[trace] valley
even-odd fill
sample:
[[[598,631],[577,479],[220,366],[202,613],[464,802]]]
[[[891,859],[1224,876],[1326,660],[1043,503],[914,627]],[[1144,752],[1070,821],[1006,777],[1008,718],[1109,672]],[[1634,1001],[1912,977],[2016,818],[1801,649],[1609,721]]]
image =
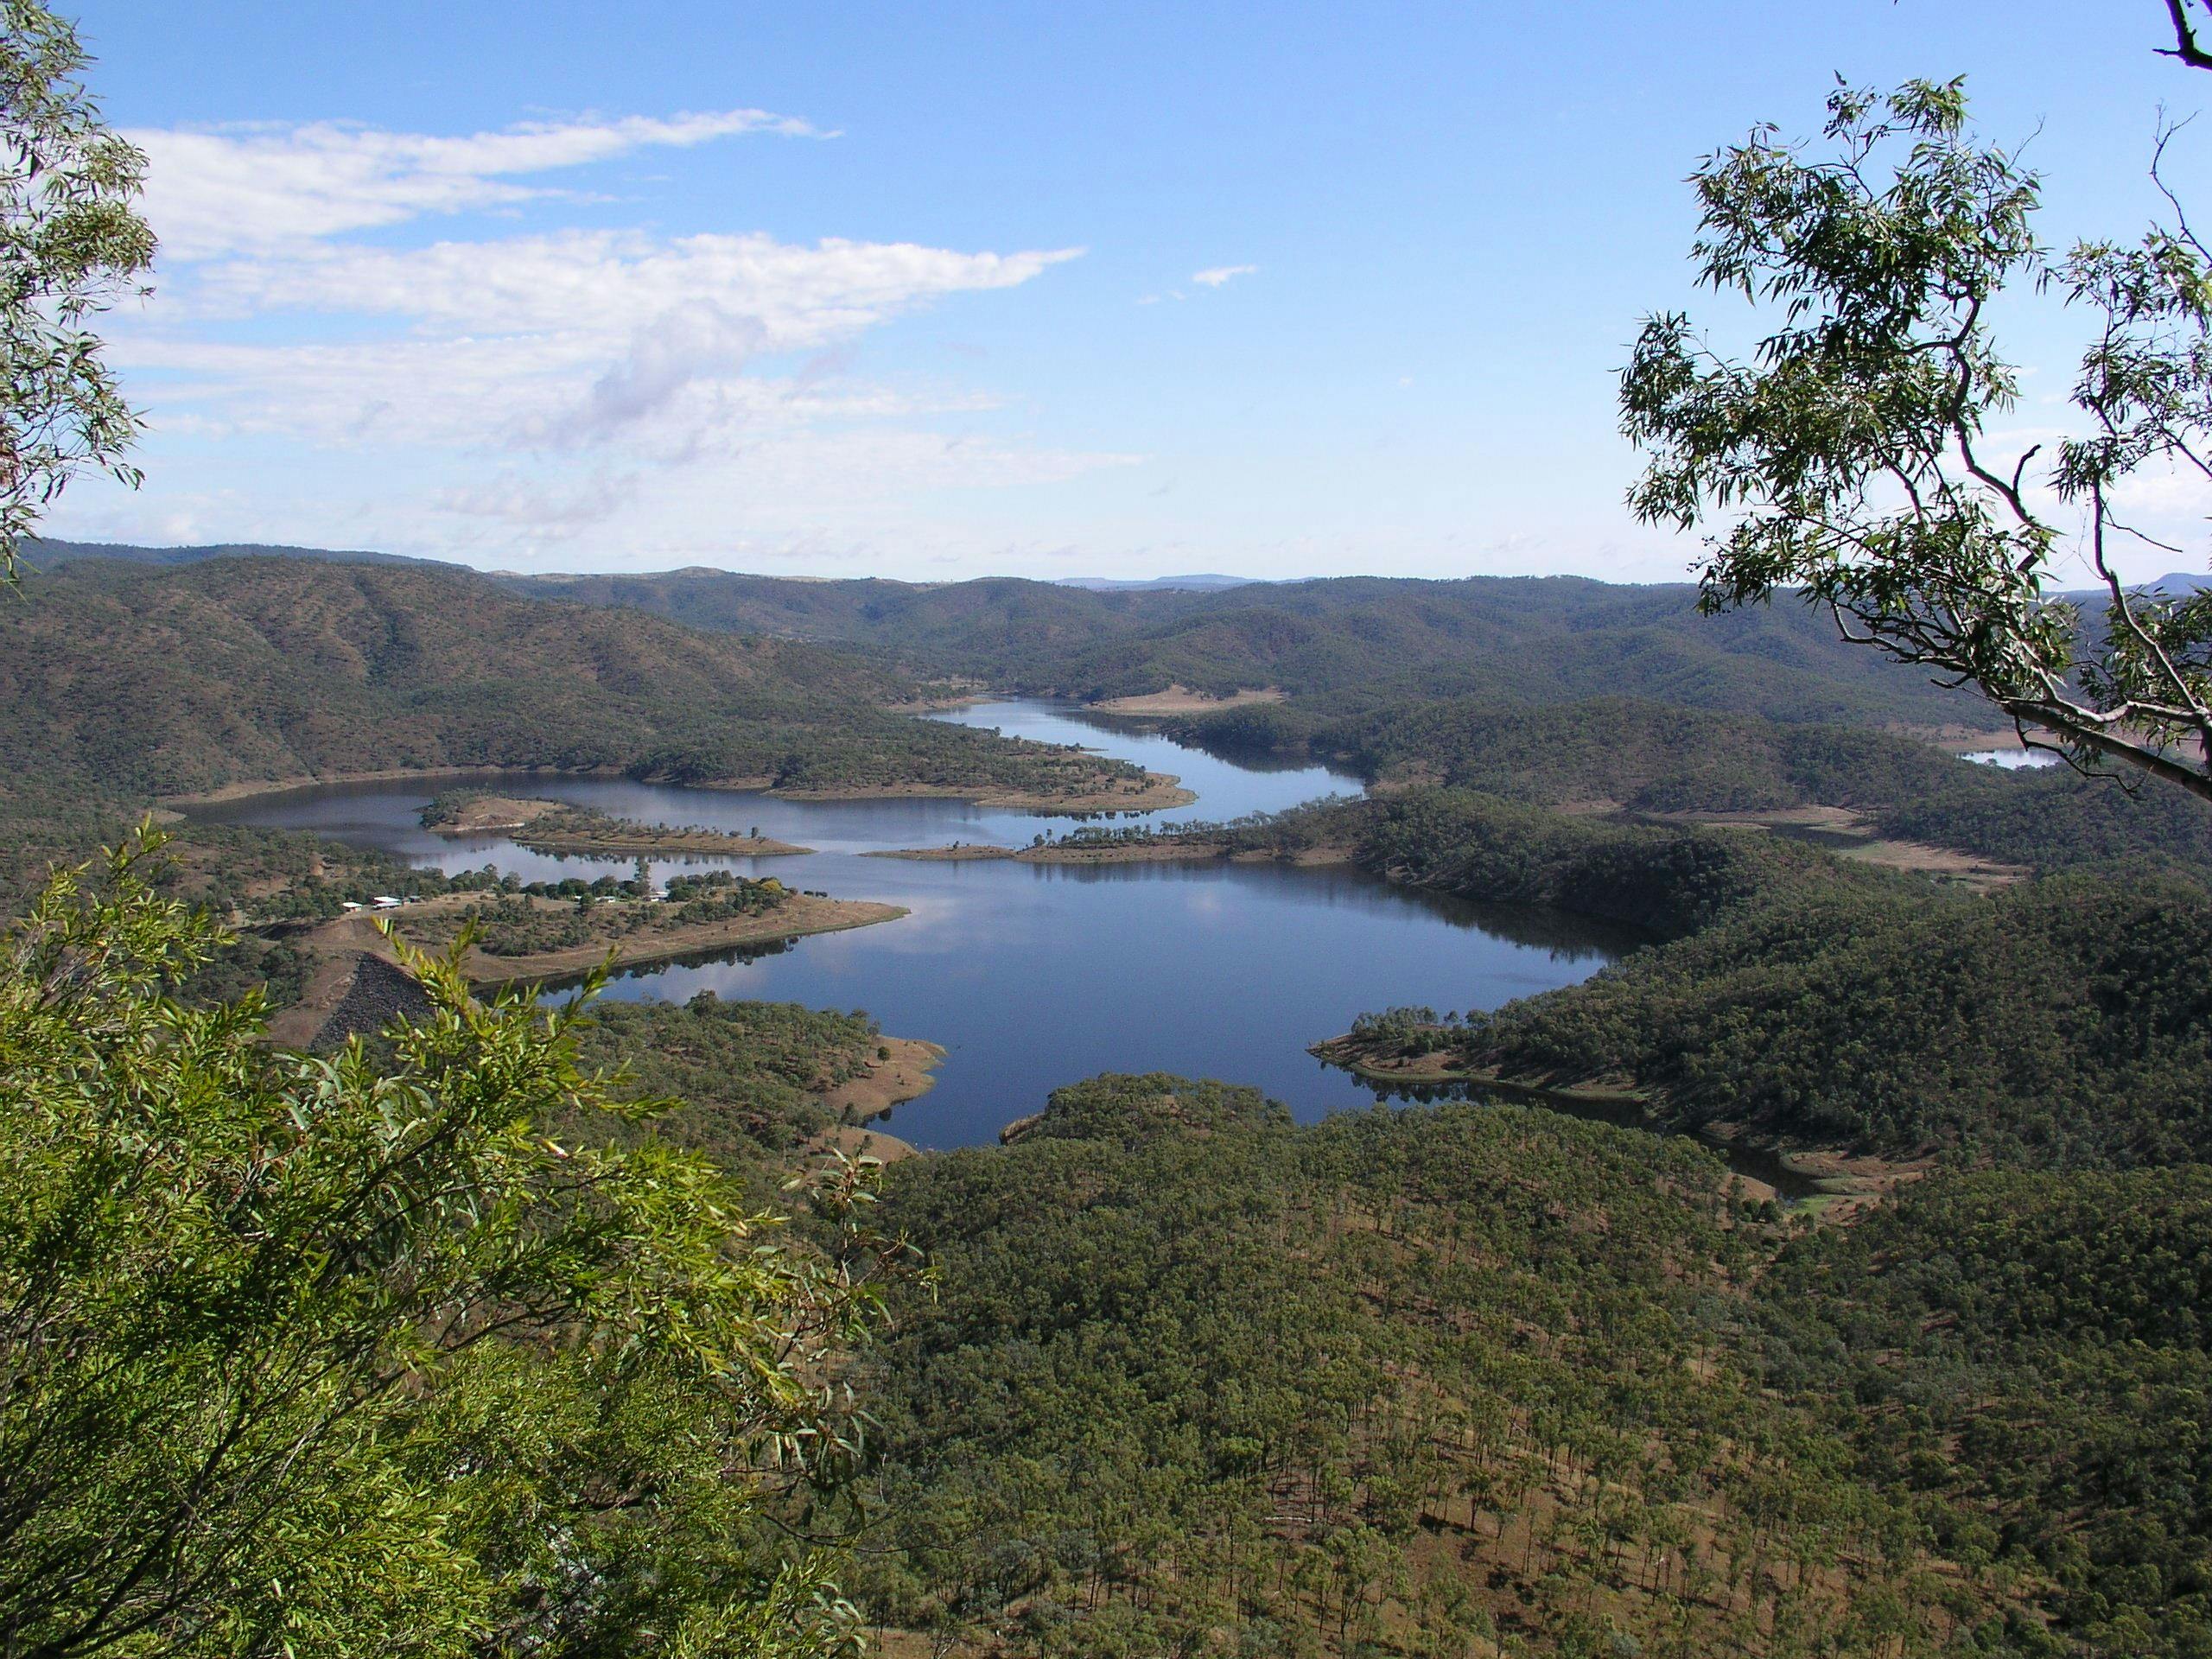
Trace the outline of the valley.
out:
[[[1472,997],[1491,1004],[1583,977],[1634,941],[1633,931],[1569,917],[1399,892],[1357,869],[1226,857],[1129,861],[1088,855],[1084,833],[1011,808],[925,796],[824,801],[587,778],[537,780],[568,805],[637,822],[740,827],[817,849],[804,860],[683,850],[596,855],[541,849],[524,828],[467,834],[422,826],[420,786],[346,785],[232,801],[203,810],[208,822],[312,830],[349,845],[416,860],[453,874],[489,867],[524,881],[627,880],[642,854],[656,882],[716,872],[804,883],[900,918],[860,931],[799,938],[780,907],[747,923],[755,937],[661,952],[683,960],[620,964],[607,995],[683,1003],[696,994],[865,1008],[889,1030],[943,1044],[949,1052],[930,1097],[895,1117],[892,1133],[924,1147],[987,1143],[1073,1072],[1137,1061],[1152,1069],[1255,1077],[1306,1118],[1373,1102],[1350,1075],[1319,1066],[1304,1051],[1375,1001]],[[1310,803],[1357,786],[1321,768],[1262,771],[1032,702],[976,704],[938,717],[1039,742],[1080,742],[1128,764],[1178,771],[1194,785],[1192,803],[1119,821],[1145,830]],[[604,946],[576,945],[558,965],[531,958],[496,967],[500,979],[537,970],[560,978],[595,963]],[[955,842],[992,861],[885,858],[912,843]],[[456,916],[467,899],[431,899]]]
[[[1431,662],[1443,695],[1404,695],[1323,650],[1207,680],[1103,601],[1067,677],[928,633],[860,663],[836,638],[759,640],[635,615],[637,594],[577,583],[550,600],[462,576],[215,561],[118,575],[79,561],[47,594],[113,641],[179,613],[228,645],[172,650],[160,720],[130,721],[57,650],[20,687],[54,718],[13,785],[31,861],[165,800],[181,894],[241,929],[187,993],[271,997],[273,1039],[331,1054],[423,1007],[410,950],[448,951],[481,994],[550,1010],[605,970],[581,1052],[675,1099],[654,1128],[583,1115],[553,1124],[567,1142],[694,1148],[760,1191],[882,1160],[882,1216],[935,1276],[885,1281],[890,1336],[853,1376],[878,1428],[856,1513],[883,1542],[847,1563],[881,1653],[1045,1658],[1243,1628],[1268,1652],[1570,1652],[1580,1630],[1779,1653],[1807,1618],[1852,1632],[1878,1603],[1904,1621],[1851,1651],[1949,1653],[1973,1630],[2080,1629],[2135,1590],[2021,1527],[2033,1432],[2097,1339],[2068,1314],[1979,1380],[1955,1380],[1941,1341],[1861,1353],[1860,1322],[1945,1319],[1945,1285],[1856,1268],[1864,1236],[1974,1236],[2015,1275],[2137,1202],[2182,1207],[2209,1141],[2212,812],[2053,771],[2005,771],[1895,728],[1947,711],[1878,677],[1839,700],[1821,652],[1713,709],[1667,701],[1665,677],[1548,701],[1501,697]],[[2173,1620],[2212,1534],[2091,1465],[2062,1475],[2088,1528],[2175,1528]],[[458,650],[414,608],[465,599],[509,664],[449,696]],[[1973,1217],[2011,1179],[2059,1181],[2083,1204],[1998,1238]],[[1344,615],[1349,599],[1160,594],[1160,612]],[[2125,1367],[2067,1406],[2085,1447],[2121,1433]],[[1084,599],[992,592],[992,614],[1082,615]],[[1560,592],[1538,586],[1516,651],[1546,653]],[[273,595],[289,594],[344,620],[302,636]],[[2145,1363],[2190,1375],[2203,1351],[2172,1333]],[[2000,1400],[2005,1424],[1958,1438],[1981,1397]],[[1921,1402],[1909,1428],[1849,1400]],[[1092,681],[1093,700],[1006,694]],[[573,653],[610,627],[588,685]],[[250,681],[258,716],[218,713]]]
[[[1495,7],[318,6],[7,0],[0,24],[0,1659],[2212,1659],[2212,244],[2201,232],[2212,4]]]

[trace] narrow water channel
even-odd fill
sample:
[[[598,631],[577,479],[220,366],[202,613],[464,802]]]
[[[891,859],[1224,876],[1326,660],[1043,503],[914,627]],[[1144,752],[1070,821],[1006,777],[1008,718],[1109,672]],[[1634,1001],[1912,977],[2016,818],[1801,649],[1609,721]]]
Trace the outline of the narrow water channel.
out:
[[[721,868],[909,909],[891,924],[621,972],[608,988],[612,997],[685,999],[700,992],[868,1011],[891,1034],[929,1039],[949,1051],[931,1092],[896,1109],[889,1131],[926,1148],[988,1143],[1007,1122],[1039,1109],[1051,1089],[1103,1071],[1166,1071],[1257,1085],[1305,1121],[1376,1103],[1376,1089],[1306,1054],[1307,1044],[1344,1031],[1359,1012],[1397,1004],[1482,1010],[1583,979],[1635,943],[1619,931],[1556,913],[1486,906],[1395,887],[1355,870],[1204,862],[1074,866],[1007,861],[923,862],[865,857],[869,852],[965,842],[1025,846],[1047,820],[942,799],[809,802],[593,777],[487,773],[484,781],[647,822],[748,830],[819,849],[806,858],[656,860],[660,873]],[[416,816],[434,785],[404,782],[316,786],[205,809],[224,821],[305,829],[454,871],[491,865],[528,880],[629,873],[634,861],[536,854],[498,835],[454,841],[423,830]],[[1047,703],[999,701],[940,717],[1046,741],[1075,743],[1179,776],[1199,798],[1150,821],[1220,820],[1358,791],[1358,780],[1315,767],[1274,769],[1223,759]]]

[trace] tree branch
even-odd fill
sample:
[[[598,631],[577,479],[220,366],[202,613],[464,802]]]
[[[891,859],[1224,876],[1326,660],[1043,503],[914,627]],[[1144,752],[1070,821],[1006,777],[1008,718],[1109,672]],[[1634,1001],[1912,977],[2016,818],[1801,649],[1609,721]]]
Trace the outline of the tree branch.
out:
[[[2176,34],[2176,45],[2170,48],[2156,48],[2157,54],[2172,57],[2187,67],[2212,70],[2212,56],[2199,46],[2193,26],[2187,15],[2185,0],[2167,0],[2167,10]]]

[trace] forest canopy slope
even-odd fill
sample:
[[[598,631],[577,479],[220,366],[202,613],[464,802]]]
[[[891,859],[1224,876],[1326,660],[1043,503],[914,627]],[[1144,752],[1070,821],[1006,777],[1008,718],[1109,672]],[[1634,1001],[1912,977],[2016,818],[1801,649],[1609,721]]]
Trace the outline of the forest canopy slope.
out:
[[[16,715],[0,739],[0,766],[67,791],[159,795],[319,773],[461,766],[616,767],[691,782],[753,778],[803,788],[910,783],[1046,788],[1134,772],[1134,768],[887,712],[880,704],[912,695],[911,683],[855,656],[796,642],[706,634],[645,615],[517,599],[474,575],[423,568],[248,557],[159,569],[87,560],[30,582],[24,602],[0,609],[0,692]]]
[[[1542,904],[1637,926],[1658,940],[1580,983],[1440,1027],[1403,1017],[1365,1020],[1346,1055],[1375,1065],[1446,1054],[1459,1071],[1556,1085],[1626,1082],[1648,1094],[1653,1111],[1678,1127],[1733,1124],[1794,1144],[1912,1154],[1942,1147],[2026,1166],[2155,1166],[2212,1159],[2212,893],[2199,880],[2157,865],[2087,868],[1977,895],[1860,865],[1754,829],[1630,825],[1583,818],[1462,791],[1419,789],[1397,797],[1315,810],[1233,831],[1256,846],[1333,841],[1379,874],[1481,901]]]
[[[1174,740],[1221,751],[1325,760],[1384,787],[1439,785],[1541,805],[1637,814],[1776,813],[1812,805],[1846,809],[1866,835],[1936,845],[2029,868],[2054,869],[2120,858],[2157,857],[2212,870],[2212,806],[2176,790],[2127,790],[2119,779],[2084,776],[2063,766],[2014,772],[1972,763],[1910,736],[1847,725],[1773,721],[1617,696],[1541,705],[1463,696],[1400,702],[1355,716],[1332,717],[1295,702],[1245,704],[1168,721]]]
[[[928,1633],[931,1652],[1065,1659],[1111,1654],[1801,1653],[1807,1629],[1835,1655],[2069,1651],[2044,1624],[2186,1597],[2187,1580],[2133,1581],[2108,1567],[2051,1586],[2037,1541],[2068,1529],[1999,1489],[2019,1452],[1978,1464],[1974,1443],[1921,1436],[1899,1467],[1894,1443],[1916,1428],[1862,1414],[1827,1374],[1848,1310],[1823,1280],[1815,1238],[1799,1272],[1821,1290],[1769,1319],[1759,1279],[1789,1231],[1736,1199],[1719,1160],[1702,1148],[1530,1109],[1468,1105],[1342,1115],[1303,1128],[1252,1090],[1155,1075],[1103,1077],[1057,1091],[1034,1128],[1009,1147],[916,1160],[893,1173],[887,1215],[940,1265],[936,1296],[911,1296],[873,1384],[884,1431],[881,1541],[849,1581],[879,1621]],[[2202,1521],[2163,1493],[2145,1502],[2112,1471],[2093,1471],[2070,1491],[2107,1536],[2167,1521],[2162,1560],[2202,1561]],[[2163,1433],[2179,1428],[2189,1404],[2175,1397],[2150,1408]],[[1785,1369],[1795,1337],[1822,1370]],[[2024,1410],[2057,1381],[2022,1377]]]
[[[2003,723],[1976,697],[1930,686],[1920,677],[1839,641],[1826,617],[1786,604],[1715,619],[1697,615],[1694,587],[1613,585],[1579,578],[1338,579],[1248,585],[1211,592],[1097,592],[1007,578],[930,586],[880,581],[803,582],[701,569],[647,575],[505,578],[518,591],[580,602],[641,609],[701,626],[873,646],[918,672],[969,675],[1004,690],[1090,699],[1161,691],[1172,683],[1216,695],[1271,686],[1349,713],[1410,696],[1475,695],[1495,700],[1542,702],[1617,693],[1775,718],[1994,729]]]

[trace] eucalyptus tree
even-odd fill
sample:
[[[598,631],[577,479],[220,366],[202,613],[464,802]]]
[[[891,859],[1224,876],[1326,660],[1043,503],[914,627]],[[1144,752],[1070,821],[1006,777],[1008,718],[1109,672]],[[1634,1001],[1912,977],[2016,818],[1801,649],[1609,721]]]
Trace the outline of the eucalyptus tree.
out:
[[[358,1043],[326,1058],[273,1051],[262,1041],[259,1000],[192,1007],[166,994],[219,943],[217,930],[158,891],[137,847],[89,875],[59,875],[0,952],[0,1656],[169,1656],[826,1654],[853,1636],[817,1552],[791,1541],[821,1531],[855,1449],[837,1360],[873,1324],[863,1172],[849,1167],[819,1192],[836,1242],[802,1249],[715,1165],[651,1139],[593,1132],[608,1092],[575,1061],[576,1008],[474,1001],[451,959],[412,961],[430,1011],[393,1029],[382,1058]]]
[[[2036,236],[2039,181],[2016,153],[1973,134],[1962,82],[1914,81],[1885,96],[1839,85],[1818,146],[1787,142],[1770,125],[1705,160],[1694,175],[1701,225],[1692,254],[1702,284],[1780,318],[1746,355],[1719,350],[1679,311],[1647,319],[1621,381],[1623,429],[1649,456],[1630,504],[1647,523],[1715,526],[1701,571],[1701,605],[1716,612],[1792,591],[1831,610],[1847,638],[1983,693],[2015,720],[2024,741],[2059,750],[2080,767],[2157,779],[2212,799],[2212,594],[2131,588],[2120,572],[2125,556],[2166,560],[2187,550],[2155,535],[2128,507],[2130,483],[2165,471],[2212,481],[2212,257],[2170,191],[2171,219],[2131,242],[2088,241],[2056,252]],[[2072,430],[2053,444],[2018,447],[1991,424],[2015,406],[2020,375],[1994,340],[1991,308],[2006,289],[2053,292],[2088,321],[2089,339],[2071,390]],[[2078,544],[2101,592],[2090,613],[2057,597],[2062,559]],[[2178,54],[2196,49],[2188,16],[2175,0]]]
[[[21,543],[73,477],[99,470],[135,486],[140,474],[124,460],[142,423],[124,399],[89,323],[120,300],[139,293],[156,249],[154,235],[135,208],[146,171],[143,154],[110,130],[79,77],[90,60],[72,25],[35,0],[0,0],[0,353],[4,353],[4,385],[0,387],[0,582],[17,578]]]

